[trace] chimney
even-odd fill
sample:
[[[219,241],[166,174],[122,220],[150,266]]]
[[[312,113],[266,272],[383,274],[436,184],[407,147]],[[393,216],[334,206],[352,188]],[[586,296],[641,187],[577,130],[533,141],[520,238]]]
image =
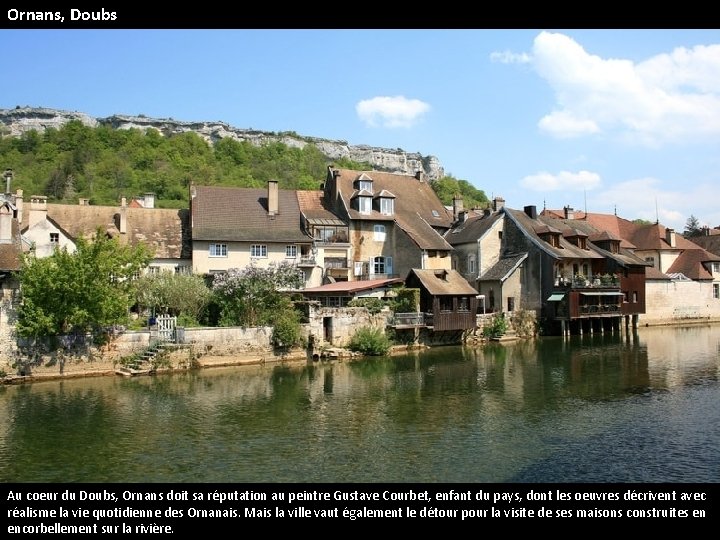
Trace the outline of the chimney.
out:
[[[702,227],[702,235],[705,236],[710,236],[710,229],[708,225]]]
[[[151,192],[148,192],[144,194],[143,205],[144,208],[148,208],[150,209],[154,208],[155,196],[155,194]]]
[[[273,216],[279,213],[279,202],[278,181],[270,180],[268,183],[268,215]]]
[[[119,227],[118,227],[120,234],[127,234],[127,201],[126,197],[122,197],[121,202],[119,223]]]
[[[18,223],[22,224],[23,214],[23,208],[24,204],[23,197],[23,189],[16,189],[15,202]]]
[[[88,206],[89,204],[89,199],[85,198],[79,198],[78,202],[80,206]]]
[[[524,211],[526,215],[532,219],[537,219],[537,210],[535,205],[524,206]]]
[[[4,177],[6,181],[6,188],[5,193],[10,195],[11,183],[14,175],[13,170],[14,169],[8,168],[7,168],[4,173]]]
[[[564,210],[565,219],[569,219],[570,220],[575,219],[574,213],[574,209],[572,207],[566,206],[565,205]]]
[[[415,178],[422,183],[424,183],[426,178],[424,171],[420,170],[418,170],[415,175]]]
[[[12,242],[12,230],[13,208],[7,203],[0,205],[0,243],[6,244]]]
[[[493,200],[493,210],[497,212],[498,211],[504,207],[505,201],[502,197],[495,197]]]
[[[670,228],[666,228],[666,241],[669,245],[671,247],[676,247],[676,234],[674,229]]]
[[[453,210],[453,217],[456,221],[460,218],[463,213],[463,200],[461,194],[455,194],[452,200]]]
[[[28,227],[32,227],[39,222],[44,221],[47,217],[47,197],[45,196],[34,195],[30,197],[30,210],[28,223]]]

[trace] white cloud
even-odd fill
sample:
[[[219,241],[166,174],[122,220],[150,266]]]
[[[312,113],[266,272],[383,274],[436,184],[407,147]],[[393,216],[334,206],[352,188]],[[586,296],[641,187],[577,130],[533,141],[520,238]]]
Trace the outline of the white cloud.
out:
[[[711,184],[702,184],[683,186],[678,190],[668,189],[661,180],[651,177],[644,177],[620,182],[607,189],[594,192],[592,198],[588,198],[588,211],[605,213],[616,211],[619,216],[628,219],[642,219],[653,222],[657,220],[662,224],[680,231],[684,230],[688,218],[692,215],[698,218],[701,224],[713,227],[720,224],[720,212],[714,201],[720,200],[720,186]]]
[[[570,138],[599,132],[600,130],[596,123],[592,120],[575,118],[570,111],[557,111],[545,116],[540,120],[539,125],[540,129],[546,131],[559,138]]]
[[[535,70],[555,91],[556,109],[539,120],[539,129],[555,137],[577,137],[601,133],[616,136],[621,139],[654,146],[669,142],[689,140],[702,140],[720,136],[720,45],[700,46],[692,48],[678,48],[667,54],[661,54],[639,63],[624,59],[603,58],[589,53],[579,44],[569,37],[559,33],[541,32],[534,40],[532,55],[528,57]],[[511,53],[496,53],[498,61],[524,57]]]
[[[528,175],[521,180],[521,184],[524,188],[536,191],[552,191],[563,190],[580,191],[597,188],[601,183],[601,177],[596,173],[582,170],[577,172],[562,171],[557,174],[552,174],[548,172],[540,172],[533,175]]]
[[[506,64],[516,63],[521,64],[525,64],[530,63],[532,59],[530,55],[526,53],[513,53],[507,50],[500,52],[492,52],[490,56],[490,61]]]
[[[356,104],[356,111],[359,118],[369,126],[374,127],[380,126],[389,128],[404,127],[411,127],[426,113],[430,110],[430,105],[418,99],[409,99],[402,96],[379,96],[371,99],[362,100]]]

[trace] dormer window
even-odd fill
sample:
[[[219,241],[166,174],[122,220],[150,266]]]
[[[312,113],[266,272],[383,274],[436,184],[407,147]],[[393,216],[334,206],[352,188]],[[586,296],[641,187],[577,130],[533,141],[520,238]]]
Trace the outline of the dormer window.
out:
[[[366,191],[372,194],[373,192],[373,182],[371,178],[364,173],[355,181],[355,188],[359,191]]]
[[[386,215],[393,215],[394,211],[394,199],[382,197],[380,200],[380,210],[381,214]]]
[[[358,196],[357,198],[358,212],[362,214],[371,214],[372,208],[372,198],[368,196]]]

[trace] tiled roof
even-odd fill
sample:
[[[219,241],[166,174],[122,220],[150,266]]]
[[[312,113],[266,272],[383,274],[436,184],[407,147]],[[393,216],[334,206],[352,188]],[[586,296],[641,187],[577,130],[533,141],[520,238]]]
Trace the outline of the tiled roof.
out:
[[[467,243],[473,243],[483,236],[502,215],[498,212],[494,212],[486,216],[482,214],[470,214],[465,221],[456,223],[444,236],[449,243],[454,246]]]
[[[406,232],[421,249],[452,250],[451,246],[442,238],[442,234],[452,226],[452,216],[439,199],[428,182],[419,180],[412,176],[374,171],[357,171],[346,169],[334,169],[339,173],[336,180],[344,210],[351,219],[379,221],[394,220],[402,230]],[[372,180],[373,195],[389,191],[395,198],[393,216],[384,215],[374,209],[370,214],[361,214],[352,207],[351,199],[356,193],[354,182],[362,176],[364,180]]]
[[[668,280],[671,278],[656,268],[652,266],[648,266],[645,271],[645,275],[646,279],[653,280]]]
[[[512,270],[520,264],[528,255],[527,253],[522,253],[502,258],[490,268],[481,276],[478,279],[482,281],[497,281],[506,279]]]
[[[303,289],[302,293],[329,293],[333,292],[338,293],[355,293],[387,286],[393,284],[398,284],[403,283],[403,278],[385,278],[383,279],[361,280],[329,283],[321,286]]]
[[[18,225],[16,220],[13,219],[12,224],[11,236],[12,240],[6,243],[0,243],[0,272],[13,272],[21,269],[21,256],[22,250]]]
[[[411,269],[409,275],[415,274],[423,286],[430,294],[435,296],[446,295],[477,295],[477,290],[470,285],[461,274],[454,270],[422,269]]]
[[[307,242],[311,239],[301,231],[300,209],[296,192],[292,190],[278,190],[278,212],[272,216],[268,213],[268,189],[206,186],[196,186],[196,195],[191,201],[192,215],[192,240],[227,241],[291,242]]]
[[[711,234],[711,235],[695,237],[688,239],[695,244],[709,252],[716,255],[720,255],[720,234]],[[716,232],[720,233],[720,231]]]
[[[142,242],[148,245],[156,258],[189,258],[191,253],[189,238],[189,214],[187,209],[168,209],[132,207],[126,208],[126,217],[127,231],[126,235],[120,235],[120,206],[112,206],[47,204],[47,218],[73,239],[82,238],[91,239],[99,228],[110,236],[117,237],[133,246]],[[30,209],[29,205],[24,208],[22,229],[26,230],[29,223]]]
[[[581,219],[560,219],[552,218],[544,215],[539,217],[540,221],[551,225],[555,228],[561,231],[565,238],[580,237],[585,236],[590,243],[589,247],[596,251],[605,257],[612,258],[624,266],[646,266],[647,264],[644,260],[638,257],[628,248],[624,246],[622,242],[619,243],[620,252],[616,253],[611,252],[600,247],[594,243],[609,240],[621,240],[613,232],[599,230],[588,221]]]
[[[705,262],[720,262],[720,256],[713,255],[702,249],[687,249],[682,252],[668,269],[667,274],[676,273],[681,273],[693,280],[712,280],[713,276],[702,263]]]
[[[191,247],[189,225],[189,209],[128,208],[126,216],[128,242],[132,245],[143,243],[149,246],[153,253],[155,258],[191,258]]]
[[[322,190],[298,190],[296,194],[301,212],[309,221],[317,223],[323,223],[323,219],[326,224],[342,225],[346,225],[343,221],[330,210],[325,207]]]
[[[535,243],[548,253],[558,259],[600,259],[605,257],[592,249],[583,249],[568,241],[564,237],[560,236],[559,241],[559,247],[554,247],[541,238],[538,234],[535,229],[538,228],[543,232],[561,232],[561,230],[555,227],[557,220],[541,216],[534,220],[523,211],[510,209],[504,206],[503,211],[513,218],[516,223],[525,231],[526,235],[534,239]]]

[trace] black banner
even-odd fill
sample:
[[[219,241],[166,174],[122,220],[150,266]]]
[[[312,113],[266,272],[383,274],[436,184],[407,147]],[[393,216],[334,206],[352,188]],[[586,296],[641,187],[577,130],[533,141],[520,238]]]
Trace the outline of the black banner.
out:
[[[552,526],[581,522],[611,525],[678,525],[703,528],[718,522],[718,485],[678,484],[459,484],[309,484],[4,484],[3,489],[7,534],[97,534],[110,535],[211,533],[230,530],[238,526],[258,525],[316,529],[319,522],[337,527],[375,527],[400,523],[412,526],[441,525],[474,528],[491,525]]]

